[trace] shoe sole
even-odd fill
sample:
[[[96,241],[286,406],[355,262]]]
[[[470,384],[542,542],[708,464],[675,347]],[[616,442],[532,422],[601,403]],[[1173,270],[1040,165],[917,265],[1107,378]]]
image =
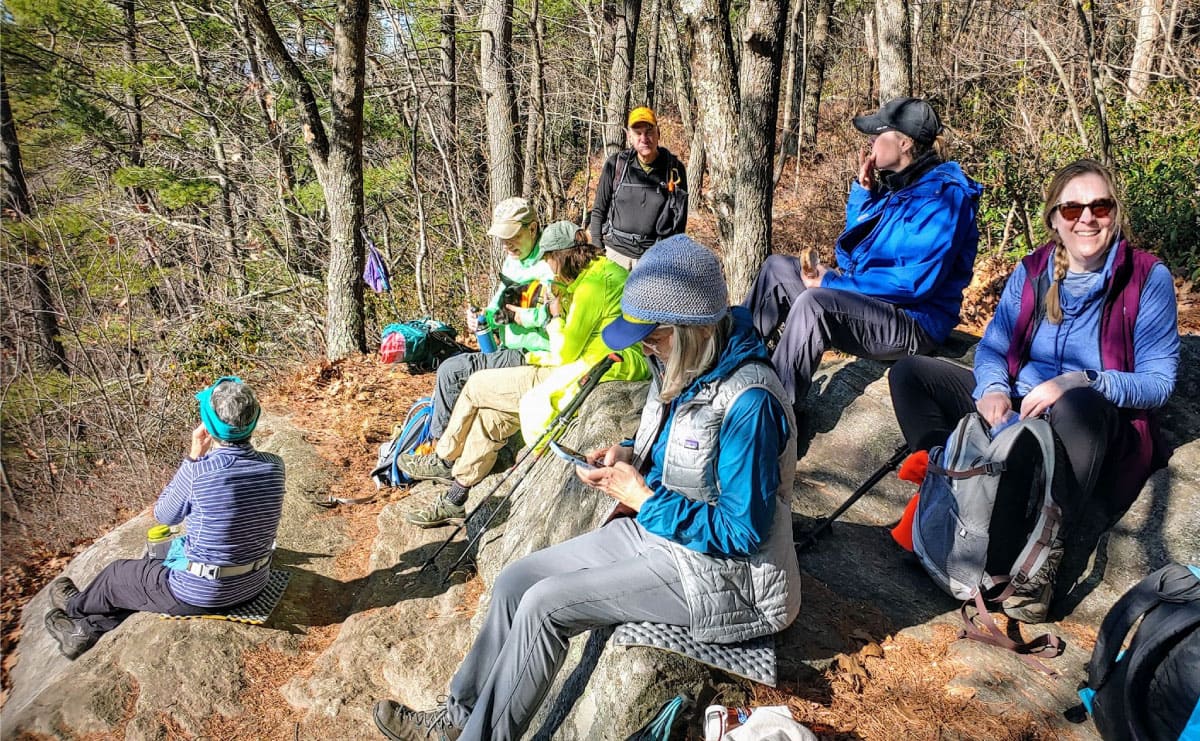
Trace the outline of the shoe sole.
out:
[[[433,521],[416,521],[411,519],[405,518],[406,522],[419,528],[426,529],[441,527],[453,524],[460,524],[465,521],[465,517],[451,517]]]

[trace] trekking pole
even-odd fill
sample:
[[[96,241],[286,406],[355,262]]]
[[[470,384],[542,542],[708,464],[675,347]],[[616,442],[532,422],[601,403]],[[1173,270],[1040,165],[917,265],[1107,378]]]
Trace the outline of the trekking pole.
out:
[[[903,443],[896,448],[892,456],[853,492],[850,497],[834,511],[823,519],[807,533],[806,538],[795,546],[798,552],[806,550],[815,544],[818,538],[843,514],[890,472],[898,468],[909,453],[907,444]]]
[[[555,440],[565,432],[578,409],[582,403],[598,384],[600,379],[612,365],[621,361],[621,357],[616,353],[611,353],[586,372],[579,382],[579,391],[563,409],[554,416],[547,428],[539,437],[536,443],[528,448],[514,463],[486,496],[482,498],[471,511],[466,514],[463,520],[424,563],[418,573],[418,578],[449,545],[481,508],[503,485],[520,466],[536,451],[535,462],[544,452],[543,444],[550,440]],[[481,528],[480,535],[489,526],[496,514],[519,487],[519,483],[500,502]],[[447,573],[446,579],[461,562],[472,545],[479,540],[477,536],[469,540],[462,556],[452,565]]]

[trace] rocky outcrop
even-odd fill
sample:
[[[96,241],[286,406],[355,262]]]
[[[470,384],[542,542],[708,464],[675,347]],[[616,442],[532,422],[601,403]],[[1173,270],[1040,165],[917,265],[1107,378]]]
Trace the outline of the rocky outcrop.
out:
[[[285,418],[264,419],[257,443],[287,460],[288,490],[276,564],[293,572],[291,584],[267,627],[254,627],[216,621],[168,621],[137,614],[76,662],[63,659],[40,625],[48,600],[39,594],[26,609],[14,688],[2,714],[3,737],[123,737],[130,740],[196,737],[226,728],[258,728],[253,737],[372,738],[371,703],[388,696],[422,708],[435,704],[470,644],[488,601],[489,588],[502,566],[531,551],[591,529],[603,520],[612,503],[576,480],[569,464],[545,455],[486,498],[504,475],[496,474],[474,489],[471,505],[482,504],[478,521],[497,515],[468,554],[481,578],[462,568],[443,576],[465,547],[462,536],[437,558],[435,569],[419,571],[450,531],[414,529],[401,522],[404,513],[433,499],[437,487],[419,484],[407,499],[387,504],[377,517],[378,535],[367,544],[351,528],[352,519],[310,505],[334,474]],[[961,641],[948,653],[958,672],[952,684],[1005,713],[1018,712],[1063,738],[1096,738],[1091,723],[1073,726],[1062,719],[1087,656],[1086,634],[1116,597],[1143,574],[1169,560],[1200,561],[1200,486],[1200,382],[1187,371],[1164,418],[1177,453],[1104,542],[1064,629],[1068,636],[1068,652],[1049,663],[1064,676],[1056,682],[1032,671],[1011,654]],[[800,619],[779,638],[779,679],[784,686],[819,686],[839,655],[895,635],[929,641],[940,625],[955,625],[957,605],[893,547],[886,531],[914,489],[889,475],[802,557],[805,596]],[[720,687],[726,701],[746,696],[720,673],[664,652],[609,646],[603,635],[576,637],[569,660],[534,725],[536,738],[622,739],[678,691],[709,698]],[[884,364],[843,359],[822,365],[803,430],[794,506],[794,524],[799,533],[839,504],[901,441],[891,411]],[[645,384],[602,385],[587,403],[565,442],[581,450],[631,435],[645,395]],[[138,556],[150,518],[146,513],[109,534],[72,562],[65,573],[84,584],[111,558]],[[347,579],[336,561],[353,547],[370,549],[368,574]],[[1182,370],[1198,367],[1200,343],[1186,337]],[[264,676],[250,657],[273,656],[277,673]],[[270,728],[252,725],[265,703],[273,708]]]

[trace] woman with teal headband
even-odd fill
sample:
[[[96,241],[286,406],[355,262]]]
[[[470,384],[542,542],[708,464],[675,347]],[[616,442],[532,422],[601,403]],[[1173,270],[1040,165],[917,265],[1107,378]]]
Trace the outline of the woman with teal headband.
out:
[[[150,558],[117,560],[107,565],[82,592],[65,575],[53,581],[49,589],[52,608],[45,618],[46,630],[58,641],[61,652],[73,660],[137,610],[177,615],[205,614],[220,611],[255,598],[267,584],[270,562],[284,498],[284,465],[280,457],[255,450],[249,441],[262,411],[252,390],[235,376],[225,376],[196,394],[201,423],[192,430],[190,453],[156,502],[153,515],[166,526],[186,522],[186,536],[175,540],[166,561]]]

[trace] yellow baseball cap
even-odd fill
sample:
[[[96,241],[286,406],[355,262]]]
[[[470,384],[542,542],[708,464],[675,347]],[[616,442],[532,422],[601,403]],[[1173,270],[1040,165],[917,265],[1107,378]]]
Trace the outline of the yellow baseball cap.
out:
[[[642,106],[634,109],[629,113],[627,127],[630,128],[639,123],[647,123],[653,126],[657,126],[657,121],[654,111],[648,107]]]

